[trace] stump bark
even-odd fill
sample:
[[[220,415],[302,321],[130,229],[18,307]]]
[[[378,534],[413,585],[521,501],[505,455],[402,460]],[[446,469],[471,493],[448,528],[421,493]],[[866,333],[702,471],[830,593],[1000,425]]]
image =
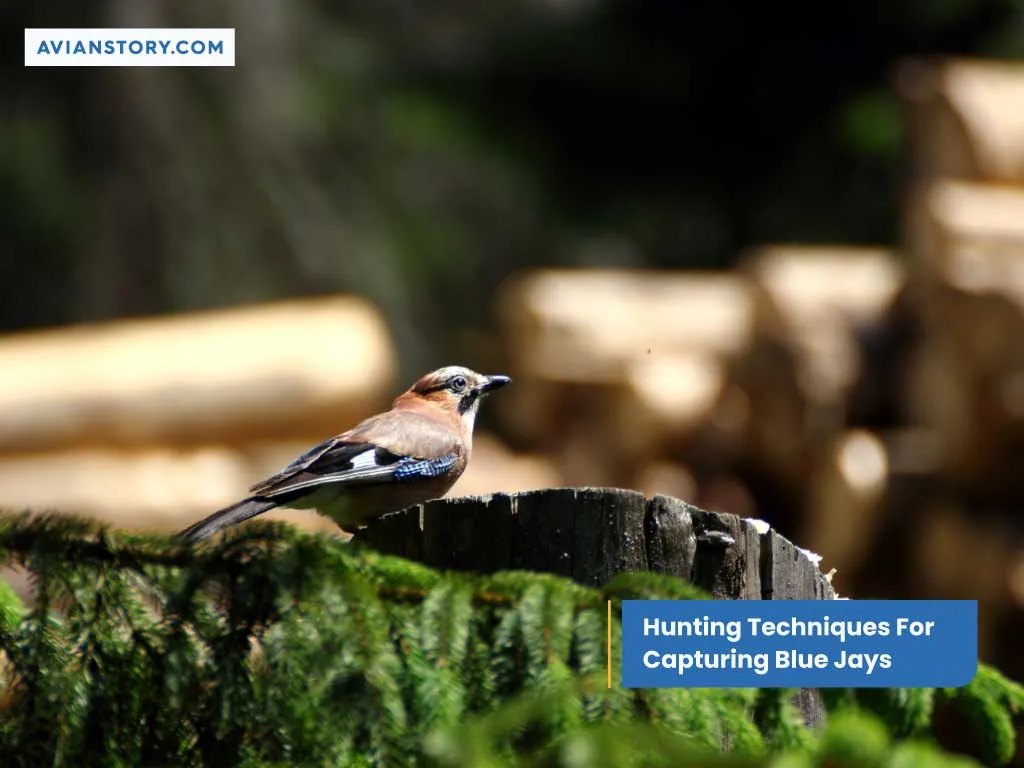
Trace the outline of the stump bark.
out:
[[[382,552],[416,560],[434,568],[489,573],[504,570],[529,570],[565,576],[587,586],[600,587],[618,573],[645,570],[680,577],[709,592],[715,599],[834,599],[834,590],[807,553],[772,530],[762,534],[748,519],[703,510],[674,498],[659,495],[647,500],[640,492],[610,488],[569,488],[438,500],[380,517],[354,536]],[[822,723],[826,713],[817,690],[803,690],[795,700],[809,726]]]

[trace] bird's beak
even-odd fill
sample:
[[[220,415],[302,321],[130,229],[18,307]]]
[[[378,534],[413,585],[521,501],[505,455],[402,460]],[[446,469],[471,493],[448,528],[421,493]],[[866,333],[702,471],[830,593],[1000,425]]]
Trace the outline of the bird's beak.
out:
[[[493,375],[487,377],[485,382],[478,386],[478,391],[482,394],[502,387],[510,383],[511,381],[510,377],[503,375]]]

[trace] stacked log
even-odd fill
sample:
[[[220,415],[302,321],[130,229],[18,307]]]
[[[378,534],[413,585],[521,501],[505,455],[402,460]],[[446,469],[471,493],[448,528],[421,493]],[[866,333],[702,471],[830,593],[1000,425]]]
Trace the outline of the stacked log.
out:
[[[507,427],[516,440],[553,456],[564,483],[636,486],[642,481],[648,490],[664,492],[686,486],[686,468],[663,463],[693,449],[722,417],[726,359],[749,344],[753,308],[745,280],[735,275],[671,273],[621,270],[551,270],[532,273],[505,285],[499,303],[502,333],[516,385],[501,402]],[[672,488],[650,487],[668,478]]]
[[[1024,188],[1006,188],[948,180],[937,181],[915,192],[910,205],[907,241],[917,279],[918,301],[927,337],[912,362],[908,398],[915,419],[932,427],[942,439],[943,469],[970,483],[985,481],[1004,458],[1024,444],[1024,306]]]
[[[58,510],[92,515],[131,527],[170,528],[238,499],[252,482],[275,470],[294,456],[273,446],[307,447],[387,404],[393,390],[394,348],[382,318],[368,302],[352,297],[336,297],[161,318],[126,321],[21,334],[0,339],[0,485],[0,506]]]
[[[968,61],[911,62],[900,71],[898,80],[909,118],[912,178],[905,209],[905,247],[908,258],[907,304],[916,316],[920,339],[907,359],[903,394],[905,426],[927,438],[913,454],[927,456],[918,473],[902,467],[891,452],[890,492],[883,512],[888,523],[861,564],[866,589],[877,589],[876,574],[888,572],[913,595],[978,598],[986,606],[980,625],[982,654],[1013,676],[1024,674],[1019,655],[1020,601],[1015,587],[1021,550],[1020,509],[1024,502],[1024,479],[1020,458],[1024,442],[1024,68],[1018,64]],[[984,568],[956,554],[968,550],[984,560]],[[903,573],[892,574],[892,562],[905,562]]]
[[[387,406],[396,392],[393,344],[378,310],[361,299],[344,296],[162,318],[126,321],[10,336],[0,340],[0,365],[7,375],[0,381],[0,507],[46,509],[88,515],[112,524],[137,529],[174,530],[244,496],[250,484],[277,471],[311,446]],[[492,435],[480,434],[475,441],[473,463],[458,485],[461,493],[528,490],[560,485],[562,479],[545,457],[514,454]],[[334,524],[312,512],[288,511],[267,514],[314,530],[338,532]]]
[[[522,373],[554,382],[619,382],[628,366],[649,353],[663,355],[699,349],[720,352],[734,351],[744,345],[749,333],[750,302],[744,282],[724,274],[697,274],[620,270],[539,270],[505,285],[499,307],[511,358]]]
[[[935,430],[941,445],[942,469],[965,488],[985,488],[998,493],[1024,493],[1024,487],[1005,488],[1008,478],[1017,486],[1013,457],[1024,444],[1024,305],[1024,69],[1019,64],[954,60],[928,63],[910,62],[900,71],[899,81],[910,118],[914,181],[908,200],[906,241],[916,290],[916,300],[927,336],[911,363],[907,398],[914,420]]]
[[[773,246],[751,253],[741,267],[750,280],[755,309],[755,336],[748,352],[734,361],[730,377],[749,402],[749,418],[745,438],[746,454],[792,484],[802,484],[807,472],[831,440],[836,440],[847,420],[846,403],[863,366],[858,336],[864,329],[878,327],[904,283],[903,268],[892,251],[874,248],[800,246]]]
[[[698,503],[718,504],[721,511],[743,514],[753,510],[742,467],[755,465],[766,471],[768,479],[799,499],[809,471],[822,460],[829,440],[837,439],[843,429],[845,400],[862,367],[856,335],[861,328],[878,323],[904,284],[903,269],[891,252],[879,249],[778,246],[751,254],[737,274],[719,275],[612,270],[535,272],[506,285],[500,304],[503,336],[516,386],[503,401],[507,426],[521,444],[553,456],[563,481],[573,485],[595,484],[640,487],[647,493],[689,493]]]

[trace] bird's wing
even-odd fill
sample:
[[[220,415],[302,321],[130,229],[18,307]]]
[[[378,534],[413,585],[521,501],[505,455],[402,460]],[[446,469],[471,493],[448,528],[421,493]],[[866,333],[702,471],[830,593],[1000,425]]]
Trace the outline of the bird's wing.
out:
[[[253,486],[250,491],[253,495],[274,498],[328,484],[354,484],[399,482],[442,475],[453,467],[464,450],[458,435],[435,420],[417,413],[389,411],[366,420],[350,431],[325,441],[301,455],[276,474]]]

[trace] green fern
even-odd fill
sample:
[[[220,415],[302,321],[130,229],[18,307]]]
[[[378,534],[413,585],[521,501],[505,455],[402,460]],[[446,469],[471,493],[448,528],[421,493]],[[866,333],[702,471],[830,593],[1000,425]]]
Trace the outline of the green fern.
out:
[[[1024,703],[1024,690],[985,666],[965,689],[823,692],[833,720],[820,735],[808,731],[790,702],[791,692],[767,690],[622,689],[616,663],[607,687],[607,638],[621,648],[620,601],[631,598],[708,599],[706,595],[678,579],[646,573],[620,575],[601,591],[548,575],[512,572],[483,576],[447,573],[277,524],[252,525],[217,542],[192,549],[162,537],[110,533],[90,522],[60,517],[0,516],[0,564],[22,567],[34,578],[31,610],[0,590],[0,766],[98,766],[449,765],[467,766],[774,765],[917,765],[934,758],[955,765],[929,744],[900,740],[928,735],[936,702],[958,707],[972,718],[990,746],[989,762],[1007,762],[1013,754],[1013,717]]]

